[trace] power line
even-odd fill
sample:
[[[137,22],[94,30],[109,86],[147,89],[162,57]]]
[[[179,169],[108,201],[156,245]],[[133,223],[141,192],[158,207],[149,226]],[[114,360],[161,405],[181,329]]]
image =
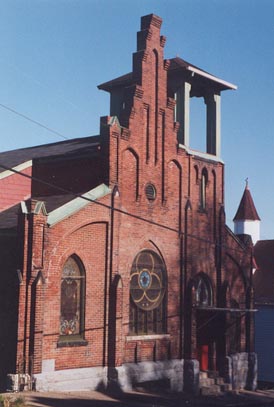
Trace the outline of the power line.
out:
[[[161,227],[174,232],[179,233],[179,230],[170,227],[166,225],[161,224],[142,217],[128,212],[118,208],[115,208],[109,205],[103,203],[91,198],[84,196],[85,195],[75,193],[65,188],[61,187],[40,179],[24,173],[13,168],[0,163],[0,167],[4,169],[9,171],[40,183],[44,185],[55,189],[63,193],[70,194],[76,198],[80,198],[89,202],[91,202],[106,208],[120,213],[136,219],[141,220],[150,224]]]
[[[56,131],[45,125],[23,114],[15,110],[4,104],[0,103],[0,107],[1,107],[23,118],[31,122],[32,123],[37,125],[42,128],[47,130],[52,133],[66,140],[70,139],[69,138]]]
[[[169,231],[174,232],[179,235],[186,236],[189,238],[192,238],[202,242],[216,245],[216,242],[208,239],[202,238],[196,235],[186,234],[182,231],[178,229],[144,218],[138,215],[133,214],[124,210],[105,204],[94,199],[84,196],[85,195],[75,193],[67,189],[53,184],[31,175],[26,174],[11,167],[5,165],[0,162],[0,167],[4,169],[32,180],[44,185],[55,189],[60,192],[72,195],[76,198],[80,198],[84,200],[105,208],[109,210],[114,211],[127,216],[147,223],[164,229]],[[235,252],[242,253],[242,251],[227,246],[222,243],[221,247],[228,249]]]

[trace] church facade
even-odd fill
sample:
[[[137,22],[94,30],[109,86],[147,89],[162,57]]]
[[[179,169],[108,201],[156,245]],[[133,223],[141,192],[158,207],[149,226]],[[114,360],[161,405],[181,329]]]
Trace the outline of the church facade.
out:
[[[110,92],[110,115],[101,119],[99,136],[73,140],[9,152],[0,154],[2,191],[14,191],[0,195],[0,227],[2,271],[1,318],[6,328],[1,333],[1,377],[31,377],[39,390],[95,389],[114,385],[126,390],[138,384],[159,380],[175,391],[199,391],[209,371],[233,388],[256,388],[256,358],[253,341],[254,331],[252,275],[252,245],[239,239],[225,224],[224,195],[224,164],[220,156],[220,100],[222,91],[235,89],[234,85],[222,80],[179,58],[164,59],[165,37],[160,34],[161,19],[153,14],[141,18],[141,29],[137,35],[137,50],[133,55],[132,72],[100,85],[99,89]],[[206,151],[193,151],[190,146],[189,120],[191,100],[196,97],[204,99],[206,111]]]

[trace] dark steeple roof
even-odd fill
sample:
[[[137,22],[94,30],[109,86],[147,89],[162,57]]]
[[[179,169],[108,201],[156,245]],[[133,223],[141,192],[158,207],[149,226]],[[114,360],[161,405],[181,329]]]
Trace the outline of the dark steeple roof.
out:
[[[260,217],[259,217],[252,198],[248,185],[246,185],[241,201],[236,214],[233,220],[233,221],[254,220],[260,220]]]

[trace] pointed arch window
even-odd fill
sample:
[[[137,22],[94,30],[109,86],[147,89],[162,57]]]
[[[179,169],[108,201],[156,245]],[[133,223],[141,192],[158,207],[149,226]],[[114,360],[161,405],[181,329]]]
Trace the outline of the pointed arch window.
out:
[[[206,208],[206,198],[207,200],[206,192],[208,180],[208,175],[206,169],[203,169],[201,177],[200,192],[200,208],[201,210],[205,210]]]
[[[196,305],[199,306],[208,306],[212,304],[212,291],[210,283],[202,276],[201,276],[196,280],[195,289],[195,297]]]
[[[60,326],[60,340],[75,340],[83,338],[84,328],[84,311],[85,289],[85,273],[83,265],[77,256],[72,256],[67,259],[64,265],[61,278],[61,293]]]
[[[131,269],[130,280],[130,324],[129,333],[132,335],[155,334],[166,333],[166,291],[167,283],[165,266],[160,256],[154,252],[149,250],[143,250],[135,258]]]

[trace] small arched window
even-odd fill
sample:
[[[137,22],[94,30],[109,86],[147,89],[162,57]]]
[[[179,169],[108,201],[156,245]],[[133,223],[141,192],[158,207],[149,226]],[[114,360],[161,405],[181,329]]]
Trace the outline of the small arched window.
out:
[[[194,168],[195,180],[196,184],[198,184],[199,180],[199,170],[197,166],[195,164]]]
[[[207,280],[201,276],[197,279],[195,286],[195,297],[196,305],[199,306],[208,306],[212,304],[212,292],[211,287],[209,281],[205,281]]]
[[[83,265],[76,256],[72,256],[67,259],[62,271],[61,284],[61,299],[60,332],[60,338],[72,337],[78,338],[83,336],[84,328],[84,302],[85,280],[85,274]]]
[[[208,175],[206,169],[203,169],[201,178],[200,191],[200,206],[201,210],[205,210],[206,208],[206,189],[208,181]]]
[[[137,335],[141,334],[164,333],[166,329],[166,303],[165,298],[167,282],[166,279],[166,270],[163,261],[159,255],[152,251],[148,250],[143,250],[135,258],[131,269],[130,280],[130,334]]]

